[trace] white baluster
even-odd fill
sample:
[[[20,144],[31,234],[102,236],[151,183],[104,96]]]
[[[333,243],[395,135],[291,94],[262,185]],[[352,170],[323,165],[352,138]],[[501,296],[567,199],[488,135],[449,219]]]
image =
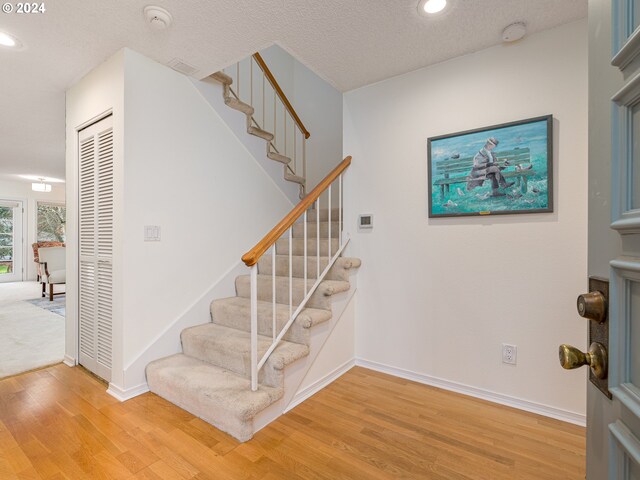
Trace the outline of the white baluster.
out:
[[[276,334],[276,273],[276,248],[275,243],[272,249],[272,338],[275,342]]]
[[[328,257],[330,262],[331,256],[332,258],[331,251],[331,246],[332,248],[331,241],[331,210],[332,184],[330,184],[328,188]]]
[[[306,296],[307,290],[307,247],[307,210],[305,210],[303,218],[304,224],[304,228],[303,226],[304,231],[303,235],[304,245],[304,272],[304,291]]]
[[[320,209],[319,211],[320,205],[320,196],[316,201],[316,213],[317,235],[317,274],[316,279],[320,278]]]
[[[342,235],[343,231],[342,222],[342,175],[341,173],[338,179],[339,185],[339,223],[338,227],[339,243],[339,247],[342,247]]]
[[[292,307],[293,303],[293,284],[292,277],[293,279],[292,270],[292,238],[293,225],[289,229],[289,319],[292,317],[293,311]]]
[[[251,267],[250,275],[251,317],[251,387],[252,391],[256,391],[258,387],[258,333],[257,310],[257,263]]]
[[[252,106],[254,105],[253,100],[253,57],[250,57],[249,61],[250,65],[250,105]]]

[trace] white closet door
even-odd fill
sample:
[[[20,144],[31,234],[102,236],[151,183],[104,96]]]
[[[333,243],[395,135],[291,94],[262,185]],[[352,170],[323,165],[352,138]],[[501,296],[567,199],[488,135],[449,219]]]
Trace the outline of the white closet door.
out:
[[[112,266],[113,244],[113,128],[112,115],[79,132],[79,329],[79,338],[80,364],[107,381],[111,381],[112,351]]]

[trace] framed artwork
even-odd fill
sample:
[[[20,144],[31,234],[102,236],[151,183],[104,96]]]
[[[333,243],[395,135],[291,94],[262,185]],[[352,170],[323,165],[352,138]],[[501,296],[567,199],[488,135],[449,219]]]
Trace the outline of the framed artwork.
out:
[[[531,213],[553,212],[553,117],[549,115],[430,138],[428,140],[428,178],[429,192],[428,199],[429,217],[442,217]]]

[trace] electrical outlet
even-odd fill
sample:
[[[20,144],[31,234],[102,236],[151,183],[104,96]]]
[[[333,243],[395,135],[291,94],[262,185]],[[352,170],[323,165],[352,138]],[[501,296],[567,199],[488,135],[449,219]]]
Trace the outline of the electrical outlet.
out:
[[[517,365],[517,346],[509,344],[502,344],[502,362],[506,364],[510,364]]]

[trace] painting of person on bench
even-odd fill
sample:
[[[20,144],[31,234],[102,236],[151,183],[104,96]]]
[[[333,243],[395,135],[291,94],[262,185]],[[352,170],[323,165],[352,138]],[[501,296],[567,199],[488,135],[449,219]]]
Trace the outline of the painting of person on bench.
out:
[[[429,217],[443,217],[475,215],[553,212],[553,164],[552,160],[553,152],[552,138],[553,128],[553,117],[549,115],[520,121],[429,138],[427,142],[428,150],[427,160]]]
[[[489,137],[484,146],[473,158],[473,167],[469,175],[466,188],[469,191],[479,186],[483,186],[485,179],[490,179],[492,186],[492,192],[491,196],[502,196],[506,193],[500,192],[499,187],[505,189],[514,185],[515,181],[507,182],[501,172],[508,167],[498,165],[498,160],[492,150],[500,143],[495,137]]]

